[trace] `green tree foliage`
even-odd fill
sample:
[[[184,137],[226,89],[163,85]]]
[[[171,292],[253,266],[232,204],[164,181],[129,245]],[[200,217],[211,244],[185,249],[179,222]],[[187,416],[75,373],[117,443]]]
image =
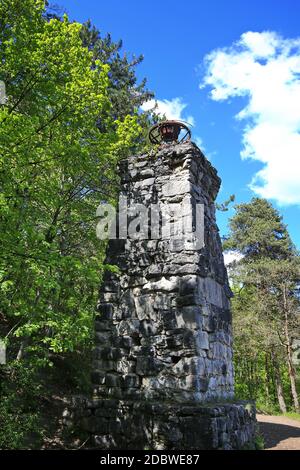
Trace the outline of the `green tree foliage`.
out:
[[[81,36],[83,44],[92,53],[93,61],[99,60],[104,64],[109,66],[108,78],[109,77],[108,91],[111,107],[108,112],[115,119],[122,119],[129,115],[134,115],[138,112],[137,117],[141,130],[139,137],[136,141],[136,152],[142,150],[146,151],[149,147],[148,138],[148,132],[151,126],[161,119],[154,111],[141,112],[140,107],[144,102],[150,100],[155,95],[146,88],[146,81],[145,77],[139,84],[135,71],[136,67],[143,61],[143,55],[128,57],[128,54],[122,54],[122,40],[114,42],[109,32],[103,37],[98,29],[89,21],[83,24],[81,32]],[[103,112],[99,117],[97,125],[102,132],[106,126]]]
[[[24,447],[25,442],[28,435],[36,434],[36,440],[40,441],[42,436],[40,431],[38,415],[36,407],[36,403],[39,398],[41,388],[35,379],[36,371],[30,368],[24,366],[20,363],[13,362],[3,370],[0,369],[0,424],[0,449],[18,449]]]
[[[299,412],[299,405],[296,384],[296,371],[292,359],[293,342],[299,335],[299,297],[300,259],[281,217],[268,201],[256,198],[249,203],[236,206],[236,213],[230,222],[230,234],[225,243],[225,248],[235,250],[245,256],[231,268],[231,276],[235,293],[233,302],[236,360],[237,391],[270,404],[277,403],[282,411],[286,411],[286,404],[290,405],[290,395],[295,409]]]
[[[257,256],[258,258],[265,257],[272,259],[279,259],[289,257],[293,252],[294,248],[289,235],[280,215],[267,200],[258,198],[253,198],[251,202],[237,205],[235,215],[231,220],[229,225],[230,229],[230,235],[224,244],[224,249],[231,249],[236,250],[244,255],[247,260],[253,260]]]
[[[20,360],[26,354],[34,360],[49,360],[49,354],[71,351],[89,341],[98,288],[103,266],[103,245],[95,237],[95,212],[100,200],[112,200],[117,186],[116,167],[118,160],[134,148],[142,132],[133,109],[130,114],[112,112],[110,68],[82,44],[82,24],[70,23],[67,17],[46,19],[44,2],[40,0],[2,0],[0,7],[0,35],[1,80],[6,83],[7,101],[0,108],[0,217],[1,237],[0,260],[0,306],[1,322],[10,341],[10,353]],[[104,128],[99,130],[99,116]]]
[[[215,205],[217,210],[221,211],[222,212],[227,212],[229,209],[230,204],[234,202],[235,200],[235,195],[233,194],[231,195],[230,195],[228,199],[221,203],[216,203]]]

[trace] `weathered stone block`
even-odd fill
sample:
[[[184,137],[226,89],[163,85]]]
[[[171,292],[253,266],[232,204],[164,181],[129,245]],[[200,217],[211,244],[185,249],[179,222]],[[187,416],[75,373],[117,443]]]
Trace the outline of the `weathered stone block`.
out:
[[[112,328],[112,324],[111,322],[102,320],[102,318],[96,317],[99,319],[96,319],[95,324],[95,329],[96,331],[105,332],[111,332]]]
[[[142,288],[146,291],[165,291],[170,292],[178,289],[178,278],[176,277],[171,277],[167,280],[164,276],[158,281],[154,281],[146,283]]]
[[[115,347],[123,350],[127,350],[131,348],[133,345],[133,338],[130,336],[114,336],[111,340],[111,344]]]
[[[121,378],[119,375],[115,374],[106,374],[106,378],[105,383],[108,387],[120,387],[121,385]]]
[[[176,299],[176,304],[178,307],[189,306],[196,306],[199,302],[199,298],[197,294],[187,294],[189,295],[179,296]]]
[[[155,314],[153,306],[153,303],[154,297],[149,294],[145,294],[147,295],[141,295],[136,297],[135,300],[135,304],[136,314],[139,320],[143,320],[148,319],[155,318]]]
[[[191,294],[194,294],[198,287],[198,281],[197,276],[184,276],[180,278],[179,287],[179,293],[182,297],[183,296]]]
[[[93,362],[93,368],[94,368],[98,370],[108,371],[112,371],[116,370],[117,366],[117,362],[113,361],[109,361],[100,359],[95,359]]]
[[[191,375],[196,376],[204,376],[206,372],[205,359],[201,357],[189,357],[185,358],[182,358],[177,364],[173,366],[173,373],[180,377],[181,376],[187,376]]]
[[[140,332],[142,336],[147,337],[155,335],[157,332],[157,323],[151,320],[142,320],[140,323]]]
[[[153,186],[155,179],[153,178],[148,178],[137,182],[136,181],[134,185],[135,189],[137,189],[144,188],[149,186]]]
[[[101,371],[94,370],[91,375],[91,380],[93,384],[97,384],[101,385],[105,383],[105,372],[101,370]]]
[[[200,349],[208,350],[209,348],[209,341],[207,332],[203,331],[198,331],[196,334],[196,339],[197,345],[199,348]]]
[[[198,329],[202,327],[202,320],[201,311],[199,307],[195,306],[188,306],[184,307],[181,307],[178,311],[176,315],[177,325],[179,328]]]
[[[97,332],[96,330],[95,337],[95,342],[97,346],[103,346],[101,347],[109,346],[110,344],[110,335],[105,332]]]
[[[158,360],[153,357],[149,357],[139,356],[136,361],[136,373],[139,375],[144,376],[148,376],[155,375],[163,368],[163,364]]]
[[[127,374],[129,374],[135,372],[136,368],[136,362],[135,360],[131,360],[127,358],[122,358],[117,362],[116,371],[122,374],[122,375]]]
[[[135,388],[139,387],[141,381],[139,376],[135,374],[129,374],[124,376],[123,377],[122,382],[123,382],[122,386],[125,388]]]
[[[167,183],[162,186],[161,190],[164,197],[176,196],[180,194],[184,194],[189,193],[189,192],[191,188],[190,182],[186,179],[177,179],[173,178]]]
[[[103,303],[98,304],[97,308],[100,313],[100,318],[103,320],[109,320],[113,318],[113,304],[109,303],[105,303],[101,302]]]
[[[94,356],[96,360],[98,359],[102,359],[108,361],[115,361],[123,357],[125,351],[117,348],[107,347],[99,347],[97,346],[94,351]]]
[[[134,336],[139,335],[140,327],[140,321],[137,319],[130,319],[126,320],[123,320],[119,322],[116,326],[116,330],[118,335],[123,336]]]

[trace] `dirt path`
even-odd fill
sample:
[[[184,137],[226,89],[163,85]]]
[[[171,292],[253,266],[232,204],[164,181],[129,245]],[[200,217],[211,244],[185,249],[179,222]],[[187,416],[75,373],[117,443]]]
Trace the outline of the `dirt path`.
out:
[[[269,450],[300,450],[300,422],[286,417],[265,415],[257,414],[257,420],[259,423],[260,432],[263,434],[265,442],[265,448]]]

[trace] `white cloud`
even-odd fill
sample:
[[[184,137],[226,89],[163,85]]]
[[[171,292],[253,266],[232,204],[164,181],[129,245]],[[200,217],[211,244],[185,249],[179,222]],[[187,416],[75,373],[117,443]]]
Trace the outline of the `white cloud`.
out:
[[[243,136],[243,149],[240,156],[244,159],[249,158],[262,162],[263,168],[255,174],[249,186],[254,192],[263,197],[274,199],[280,204],[300,204],[300,38],[292,39],[284,39],[275,32],[245,32],[238,42],[227,48],[213,51],[205,59],[207,70],[202,87],[208,85],[212,87],[211,95],[212,99],[219,101],[228,99],[235,96],[243,96],[247,98],[247,104],[236,117],[241,120],[245,120],[245,124]]]
[[[243,257],[244,256],[240,253],[233,251],[228,251],[223,253],[224,261],[226,267],[230,267],[230,266],[232,263],[240,261]]]
[[[193,116],[189,115],[186,116],[183,112],[188,105],[182,101],[182,98],[177,97],[170,100],[165,99],[163,100],[155,100],[153,99],[146,102],[141,106],[141,110],[147,111],[155,108],[155,112],[163,117],[165,115],[167,119],[181,120],[185,121],[191,125],[195,125],[195,121]]]

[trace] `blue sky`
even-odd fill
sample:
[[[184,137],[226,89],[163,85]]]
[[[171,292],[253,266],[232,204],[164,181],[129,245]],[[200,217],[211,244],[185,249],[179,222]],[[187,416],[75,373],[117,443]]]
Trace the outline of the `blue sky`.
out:
[[[241,0],[185,0],[154,0],[150,1],[124,0],[56,0],[66,10],[70,18],[82,22],[89,18],[103,34],[109,32],[114,40],[122,39],[124,52],[130,54],[144,54],[144,62],[136,69],[139,79],[147,78],[149,88],[154,92],[160,108],[172,117],[179,117],[194,123],[192,129],[193,137],[218,171],[222,179],[222,186],[218,200],[223,201],[231,194],[235,194],[237,202],[247,202],[255,195],[266,197],[280,210],[296,245],[300,248],[299,216],[300,212],[300,32],[299,24],[300,6],[299,0],[253,0],[249,2]],[[227,219],[234,213],[231,209],[228,213],[218,214],[218,223],[222,234],[226,234]]]

